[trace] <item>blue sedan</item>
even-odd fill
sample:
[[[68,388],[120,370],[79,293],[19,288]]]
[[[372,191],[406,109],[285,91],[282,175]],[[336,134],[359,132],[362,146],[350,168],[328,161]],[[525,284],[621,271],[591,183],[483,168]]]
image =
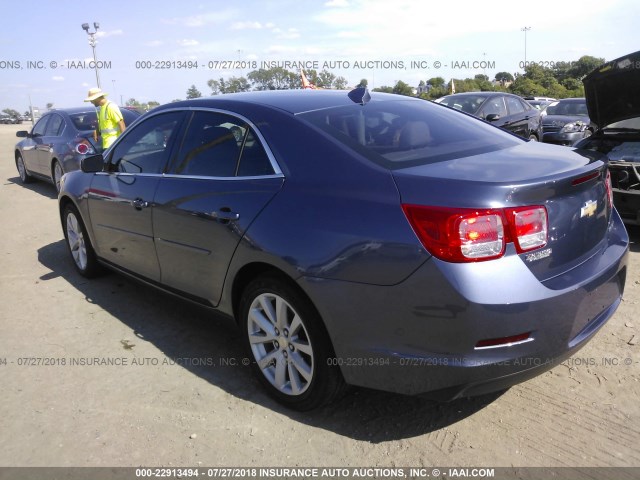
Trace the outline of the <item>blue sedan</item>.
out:
[[[152,110],[132,126],[102,155],[84,158],[81,169],[63,176],[59,203],[62,226],[76,270],[90,278],[106,267],[232,317],[241,329],[253,370],[270,395],[291,408],[306,410],[331,402],[349,385],[449,399],[501,390],[546,371],[584,346],[615,312],[624,291],[629,237],[612,203],[611,183],[603,155],[524,141],[478,119],[424,100],[358,90],[350,91],[287,91],[242,93],[173,103]]]

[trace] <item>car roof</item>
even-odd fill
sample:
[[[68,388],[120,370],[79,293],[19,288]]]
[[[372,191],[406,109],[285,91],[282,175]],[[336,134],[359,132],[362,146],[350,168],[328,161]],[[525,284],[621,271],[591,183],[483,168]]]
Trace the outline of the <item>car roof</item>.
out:
[[[163,105],[153,111],[176,108],[228,108],[234,105],[244,105],[257,104],[282,110],[295,114],[309,111],[342,106],[352,105],[355,103],[348,96],[349,90],[276,90],[272,91],[259,91],[227,94],[210,97],[187,100]],[[403,100],[424,101],[415,98],[377,92],[371,92],[371,101],[396,101]]]

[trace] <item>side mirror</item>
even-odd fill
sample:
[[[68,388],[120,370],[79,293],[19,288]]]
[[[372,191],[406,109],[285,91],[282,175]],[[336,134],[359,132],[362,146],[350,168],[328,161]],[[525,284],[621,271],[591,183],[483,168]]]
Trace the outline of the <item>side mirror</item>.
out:
[[[24,130],[22,131],[17,131],[16,133],[16,137],[24,138],[28,137],[29,134],[28,131],[24,131]]]
[[[104,160],[102,155],[94,155],[87,157],[83,158],[80,165],[82,172],[87,173],[91,173],[102,172],[104,165]]]
[[[493,122],[499,120],[501,115],[493,113],[492,114],[488,114],[485,118],[485,120],[489,122]]]

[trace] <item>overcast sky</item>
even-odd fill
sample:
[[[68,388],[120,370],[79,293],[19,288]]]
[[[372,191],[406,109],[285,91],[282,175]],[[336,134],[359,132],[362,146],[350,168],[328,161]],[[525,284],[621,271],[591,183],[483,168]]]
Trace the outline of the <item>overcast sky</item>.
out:
[[[525,59],[525,32],[521,31],[526,26],[526,59],[550,66],[551,62],[576,60],[586,54],[610,60],[640,49],[640,2],[636,0],[604,0],[513,2],[466,0],[430,2],[397,0],[391,1],[330,0],[322,2],[280,1],[207,2],[187,0],[174,1],[34,2],[0,1],[0,110],[10,107],[24,113],[31,97],[32,105],[44,108],[48,102],[58,107],[80,106],[89,88],[96,85],[95,73],[88,63],[93,55],[81,23],[99,22],[97,59],[106,63],[100,74],[101,86],[117,101],[134,98],[141,102],[153,100],[163,103],[186,96],[186,90],[194,83],[204,96],[212,94],[206,80],[245,75],[271,61],[304,62],[321,70],[326,63],[334,74],[344,76],[351,86],[366,78],[371,87],[394,84],[400,79],[414,86],[432,77],[467,78],[483,72],[492,79],[498,71],[522,72],[521,64]],[[178,63],[187,61],[199,68],[180,68]]]

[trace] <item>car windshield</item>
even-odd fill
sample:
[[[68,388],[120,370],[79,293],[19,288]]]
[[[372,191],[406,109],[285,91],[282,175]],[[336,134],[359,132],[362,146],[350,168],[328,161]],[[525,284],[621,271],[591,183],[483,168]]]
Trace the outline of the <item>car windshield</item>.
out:
[[[504,149],[518,144],[523,140],[481,121],[426,101],[397,100],[399,101],[370,102],[363,107],[357,104],[302,113],[298,115],[321,129],[348,147],[378,164],[390,169],[394,169],[432,163]]]
[[[487,98],[486,96],[474,95],[450,95],[440,99],[439,103],[471,114],[475,113]]]
[[[547,109],[547,115],[559,115],[582,116],[587,116],[588,114],[586,103],[586,101],[559,101],[561,102],[552,103]]]
[[[96,130],[98,122],[97,115],[95,110],[90,111],[85,112],[70,114],[69,116],[72,122],[76,129],[80,131],[87,131]]]

